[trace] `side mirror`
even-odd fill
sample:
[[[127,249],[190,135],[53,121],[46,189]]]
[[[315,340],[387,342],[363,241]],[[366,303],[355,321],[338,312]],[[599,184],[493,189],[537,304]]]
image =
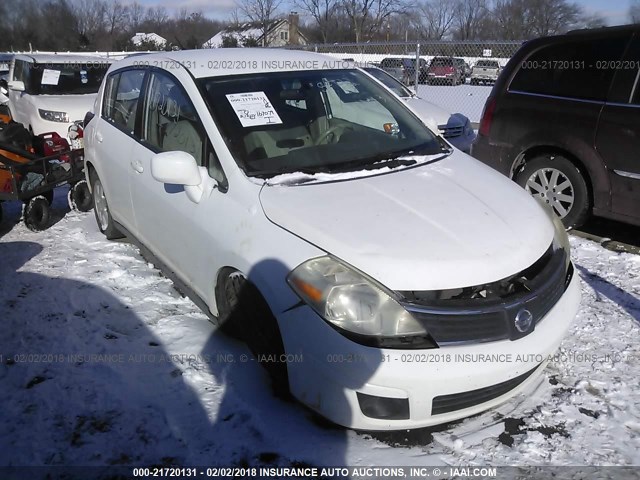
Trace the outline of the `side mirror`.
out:
[[[151,162],[151,173],[154,179],[160,182],[170,184],[190,186],[195,186],[201,184],[201,176],[196,161],[193,156],[185,152],[179,151],[171,151],[157,154],[152,157]]]
[[[12,90],[20,92],[24,92],[26,90],[25,85],[23,81],[9,81],[8,84],[9,89]]]
[[[210,178],[205,167],[199,167],[194,157],[188,153],[181,151],[170,151],[161,153],[154,155],[151,159],[151,174],[154,179],[162,183],[169,184],[180,185],[184,186],[185,192],[190,200],[198,204],[202,199],[209,195],[216,186],[216,181]]]

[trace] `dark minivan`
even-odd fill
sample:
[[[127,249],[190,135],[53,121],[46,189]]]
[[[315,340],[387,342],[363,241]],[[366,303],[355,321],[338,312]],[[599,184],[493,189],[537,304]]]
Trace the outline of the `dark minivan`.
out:
[[[487,100],[472,155],[506,175],[550,205],[567,226],[577,226],[584,222],[590,213],[640,225],[640,25],[574,31],[564,35],[535,39],[524,44],[504,69]]]

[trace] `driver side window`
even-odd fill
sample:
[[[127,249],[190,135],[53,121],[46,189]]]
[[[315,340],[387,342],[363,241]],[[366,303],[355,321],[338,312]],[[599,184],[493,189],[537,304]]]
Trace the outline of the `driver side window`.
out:
[[[147,90],[143,119],[143,140],[154,150],[159,152],[172,151],[183,151],[192,155],[200,166],[204,166],[205,133],[196,111],[184,90],[174,79],[167,75],[159,72],[155,72],[151,74]]]

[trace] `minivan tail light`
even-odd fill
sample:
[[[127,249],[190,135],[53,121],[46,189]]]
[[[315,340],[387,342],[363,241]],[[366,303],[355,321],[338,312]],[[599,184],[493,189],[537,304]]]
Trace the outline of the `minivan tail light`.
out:
[[[489,97],[485,105],[483,113],[479,127],[479,135],[485,136],[489,136],[490,131],[493,119],[493,117],[496,105],[496,97]]]

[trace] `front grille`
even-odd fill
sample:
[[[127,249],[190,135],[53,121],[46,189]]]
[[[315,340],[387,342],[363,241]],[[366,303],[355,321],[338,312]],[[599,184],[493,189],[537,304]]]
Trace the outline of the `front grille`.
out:
[[[573,274],[573,267],[566,268],[566,253],[562,250],[554,251],[550,248],[540,259],[531,266],[518,274],[493,283],[460,289],[424,292],[399,292],[403,298],[402,304],[415,318],[423,324],[438,346],[451,344],[488,342],[508,339],[515,340],[530,334],[561,297],[566,289]],[[528,324],[516,322],[516,317],[526,309],[531,313],[532,319]]]
[[[538,369],[539,365],[529,371],[519,376],[498,384],[470,391],[460,393],[438,396],[433,399],[431,415],[436,415],[450,412],[460,410],[484,403],[501,396],[514,389],[532,375]]]
[[[450,138],[457,137],[462,135],[464,130],[464,126],[453,126],[441,125],[438,127],[444,138]]]

